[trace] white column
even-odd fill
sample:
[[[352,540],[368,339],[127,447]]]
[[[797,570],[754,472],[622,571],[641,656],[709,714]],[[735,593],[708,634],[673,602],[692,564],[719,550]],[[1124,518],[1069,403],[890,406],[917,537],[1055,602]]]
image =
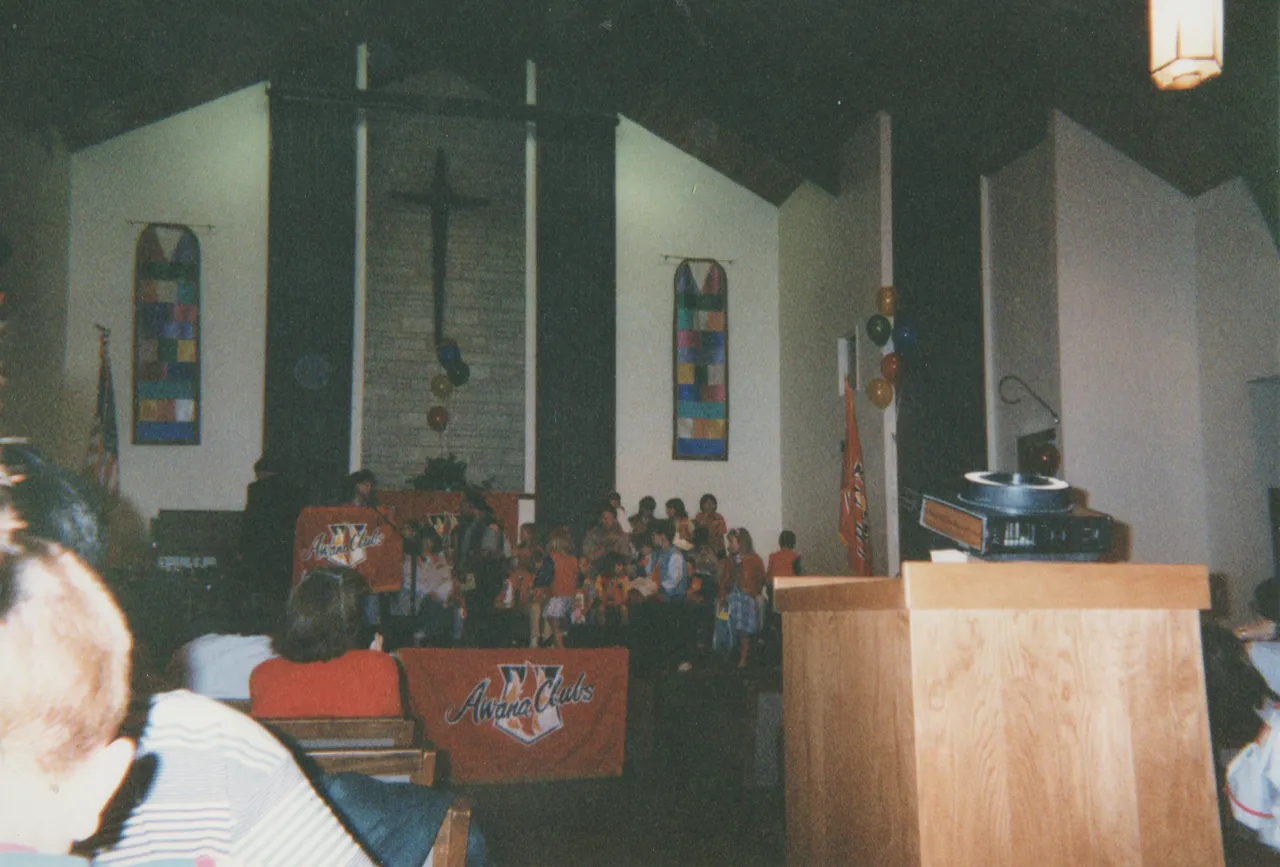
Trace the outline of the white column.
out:
[[[897,433],[897,399],[885,408],[883,416],[884,446],[886,543],[887,550],[886,572],[890,576],[896,575],[900,568],[900,541]],[[894,286],[893,255],[892,160],[891,119],[886,113],[878,115],[880,131],[880,213],[881,235],[881,286]]]
[[[351,472],[361,468],[363,447],[362,439],[365,377],[367,270],[367,195],[368,141],[367,118],[362,108],[358,113],[355,144],[355,221],[353,293],[354,304],[353,327],[353,353],[349,465]],[[356,50],[356,87],[366,91],[368,84],[368,44],[362,42]]]
[[[524,492],[536,492],[537,348],[537,215],[537,141],[536,126],[531,120],[526,126],[525,161],[526,176],[525,199],[525,414],[524,441],[525,445]],[[536,106],[536,65],[531,59],[526,62],[526,104]],[[519,504],[519,521],[523,523],[535,520],[533,501],[523,500]]]

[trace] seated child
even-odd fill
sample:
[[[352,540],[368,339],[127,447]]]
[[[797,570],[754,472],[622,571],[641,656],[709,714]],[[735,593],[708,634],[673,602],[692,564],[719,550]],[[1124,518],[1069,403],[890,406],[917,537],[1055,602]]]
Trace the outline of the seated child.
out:
[[[597,625],[611,627],[624,626],[628,625],[628,596],[630,592],[630,581],[627,574],[628,562],[627,557],[617,552],[611,552],[602,559],[600,570],[594,582],[593,595],[595,602],[593,613]]]
[[[495,616],[506,623],[505,631],[507,639],[516,643],[526,643],[531,635],[536,643],[541,617],[541,606],[533,603],[533,586],[537,563],[527,549],[522,553],[513,556],[502,589],[494,601]]]
[[[465,618],[461,587],[453,576],[452,568],[442,551],[443,543],[435,528],[427,527],[421,533],[422,554],[416,560],[416,577],[413,573],[415,561],[406,557],[402,591],[406,596],[410,594],[411,586],[416,583],[416,594],[411,608],[416,625],[414,639],[417,644],[434,643],[446,636],[455,644],[461,643]]]
[[[663,601],[682,601],[687,594],[689,583],[685,558],[681,549],[676,546],[676,531],[671,521],[657,521],[652,527],[653,550],[650,556],[648,569],[649,577],[658,583],[660,596]]]
[[[0,863],[65,863],[73,843],[94,836],[103,811],[132,763],[134,744],[116,736],[129,704],[131,637],[119,608],[94,574],[76,557],[55,546],[32,542],[27,551],[10,542],[5,544],[0,565],[0,745]],[[17,519],[6,505],[8,517]]]
[[[629,598],[631,602],[638,604],[647,600],[657,598],[658,583],[649,575],[649,564],[652,557],[653,542],[651,533],[647,530],[636,536],[635,543],[636,553],[632,568],[633,579],[630,585]]]
[[[800,556],[793,551],[797,541],[795,533],[789,530],[784,530],[780,535],[778,540],[779,550],[770,554],[767,567],[768,586],[772,589],[774,577],[782,576],[798,576],[803,574]]]
[[[690,555],[692,574],[688,599],[698,602],[715,596],[720,564],[720,559],[711,542],[710,534],[706,527],[697,526],[694,531],[694,548]]]

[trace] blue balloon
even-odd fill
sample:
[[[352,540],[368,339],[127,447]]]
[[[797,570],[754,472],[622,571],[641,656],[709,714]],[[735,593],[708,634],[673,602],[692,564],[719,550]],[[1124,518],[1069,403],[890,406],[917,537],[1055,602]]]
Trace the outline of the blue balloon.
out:
[[[441,343],[437,349],[437,357],[440,363],[447,369],[455,366],[461,362],[461,353],[457,344],[452,341],[446,341]]]
[[[459,363],[449,368],[447,373],[450,381],[454,386],[460,386],[464,385],[469,381],[470,373],[470,367],[464,362],[459,361]]]
[[[918,346],[918,331],[913,323],[899,319],[894,326],[892,336],[895,352],[910,352]]]

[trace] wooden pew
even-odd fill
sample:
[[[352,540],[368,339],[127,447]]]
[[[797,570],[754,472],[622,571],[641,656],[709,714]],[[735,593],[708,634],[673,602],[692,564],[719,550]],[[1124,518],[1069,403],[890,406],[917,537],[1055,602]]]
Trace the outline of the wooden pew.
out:
[[[470,822],[471,810],[468,799],[463,795],[454,800],[438,833],[431,852],[431,867],[465,867],[466,848]]]
[[[420,785],[431,786],[435,780],[436,752],[433,744],[419,738],[416,721],[398,717],[366,717],[362,718],[327,718],[259,719],[262,724],[293,741],[328,774],[352,772],[380,778],[399,777]]]

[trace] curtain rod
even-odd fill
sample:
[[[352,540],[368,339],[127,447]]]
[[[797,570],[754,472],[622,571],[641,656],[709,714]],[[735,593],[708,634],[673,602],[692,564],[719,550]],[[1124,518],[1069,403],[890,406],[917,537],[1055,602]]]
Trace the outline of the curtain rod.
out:
[[[734,264],[735,259],[721,259],[702,256],[698,256],[678,254],[668,254],[664,253],[659,256],[666,261],[693,261],[716,262],[722,265]]]
[[[146,226],[151,225],[195,229],[204,229],[208,230],[210,234],[216,234],[216,226],[209,224],[181,223],[159,220],[150,220],[128,219],[126,221],[129,225],[142,226]]]

